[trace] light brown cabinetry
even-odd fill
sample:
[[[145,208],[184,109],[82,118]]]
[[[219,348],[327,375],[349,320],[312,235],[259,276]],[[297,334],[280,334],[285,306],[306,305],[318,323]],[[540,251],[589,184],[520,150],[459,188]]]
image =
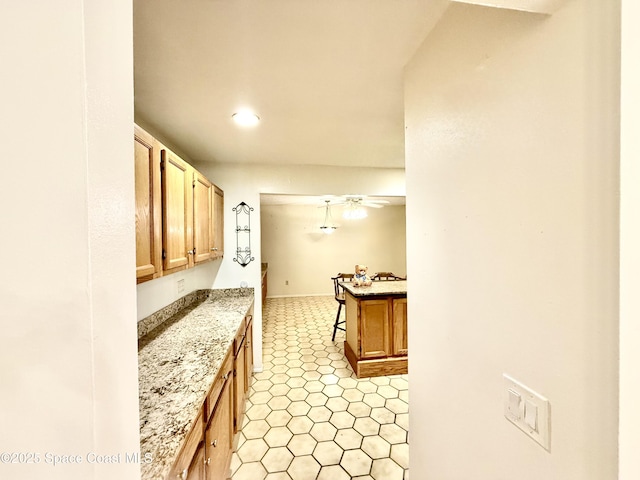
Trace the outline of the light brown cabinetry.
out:
[[[163,221],[163,243],[164,273],[171,273],[188,268],[190,261],[190,257],[193,253],[192,238],[193,232],[192,167],[168,149],[162,148],[162,199]]]
[[[136,274],[138,283],[186,269],[210,260],[222,257],[224,248],[224,192],[203,175],[145,131],[136,125],[134,129],[135,148],[136,222]]]
[[[211,199],[212,191],[212,184],[206,177],[196,170],[193,170],[193,221],[194,225],[193,234],[193,260],[195,264],[201,263],[210,259],[212,254],[211,243],[212,203]]]
[[[211,197],[211,210],[210,233],[210,249],[212,258],[221,258],[224,253],[224,192],[218,187],[212,184]]]
[[[135,185],[136,225],[136,276],[138,283],[158,277],[162,274],[162,233],[161,200],[160,149],[158,142],[150,135],[139,127],[135,126],[134,131]]]
[[[183,446],[173,467],[169,475],[167,480],[172,479],[189,480],[203,478],[201,476],[204,462],[202,457],[202,464],[195,461],[197,455],[199,454],[200,448],[204,446],[203,441],[204,412],[201,408],[195,422],[185,440]]]
[[[206,457],[205,466],[208,480],[222,480],[228,478],[229,468],[231,458],[233,437],[234,433],[233,428],[233,383],[230,375],[227,375],[212,412],[210,420],[205,432],[205,443]]]
[[[392,310],[393,314],[392,321],[392,337],[391,354],[395,356],[404,356],[408,355],[408,343],[407,320],[407,298],[394,298],[392,301]]]
[[[364,300],[360,302],[361,332],[360,343],[360,358],[372,358],[385,357],[390,355],[390,337],[389,332],[390,328],[389,315],[391,306],[388,299]]]
[[[234,341],[229,348],[199,412],[198,417],[186,439],[169,475],[165,480],[224,480],[228,478],[231,459],[234,446],[235,433],[241,428],[246,399],[253,367],[253,356],[251,347],[253,339],[252,330],[253,305],[240,325]]]
[[[234,376],[234,431],[237,433],[242,427],[242,423],[245,411],[246,397],[250,385],[253,368],[253,353],[252,349],[253,333],[252,314],[250,313],[245,319],[242,326],[239,331],[235,341]]]
[[[358,378],[364,377],[407,373],[408,365],[406,294],[402,296],[392,295],[355,296],[345,291],[346,329],[345,354]]]

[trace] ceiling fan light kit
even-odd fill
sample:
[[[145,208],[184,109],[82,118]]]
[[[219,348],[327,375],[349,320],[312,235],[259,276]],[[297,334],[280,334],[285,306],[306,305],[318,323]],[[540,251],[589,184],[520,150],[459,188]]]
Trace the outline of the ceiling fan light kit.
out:
[[[362,219],[367,217],[367,213],[364,207],[354,203],[345,206],[343,213],[343,218],[350,220]]]

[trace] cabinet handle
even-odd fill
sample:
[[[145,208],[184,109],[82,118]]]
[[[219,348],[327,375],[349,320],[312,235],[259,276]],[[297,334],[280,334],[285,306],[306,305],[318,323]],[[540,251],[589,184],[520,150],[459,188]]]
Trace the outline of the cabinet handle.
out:
[[[211,446],[216,447],[217,447],[218,440],[216,439],[211,442]]]
[[[211,251],[217,251],[218,249],[216,246],[215,248],[211,248]]]
[[[206,465],[210,465],[211,460],[210,456],[208,459],[207,457]]]

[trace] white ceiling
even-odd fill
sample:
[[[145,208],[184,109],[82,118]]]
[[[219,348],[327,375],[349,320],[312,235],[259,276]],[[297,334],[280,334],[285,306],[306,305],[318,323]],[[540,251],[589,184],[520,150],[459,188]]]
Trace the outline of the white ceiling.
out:
[[[404,168],[404,137],[403,68],[448,6],[450,0],[134,0],[135,117],[138,122],[193,162],[358,166]],[[453,0],[548,13],[565,0]],[[250,129],[237,128],[230,117],[241,107],[252,107],[261,118],[260,125]]]
[[[339,165],[404,168],[403,68],[447,5],[448,0],[134,0],[135,119],[193,161],[274,164]],[[253,108],[261,118],[260,125],[250,129],[240,129],[231,121],[231,115],[242,106]]]

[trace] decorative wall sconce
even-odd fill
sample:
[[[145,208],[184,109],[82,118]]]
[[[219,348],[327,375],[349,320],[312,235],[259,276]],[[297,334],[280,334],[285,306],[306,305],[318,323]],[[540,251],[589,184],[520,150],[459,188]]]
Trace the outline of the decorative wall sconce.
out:
[[[247,265],[256,258],[251,256],[250,235],[250,212],[255,210],[244,202],[242,202],[232,209],[236,214],[236,235],[237,245],[236,254],[233,260],[243,267],[247,266]]]
[[[329,207],[330,200],[325,200],[326,205],[325,206],[325,216],[323,225],[320,228],[324,234],[332,234],[338,227],[334,225],[331,217],[330,206]]]

